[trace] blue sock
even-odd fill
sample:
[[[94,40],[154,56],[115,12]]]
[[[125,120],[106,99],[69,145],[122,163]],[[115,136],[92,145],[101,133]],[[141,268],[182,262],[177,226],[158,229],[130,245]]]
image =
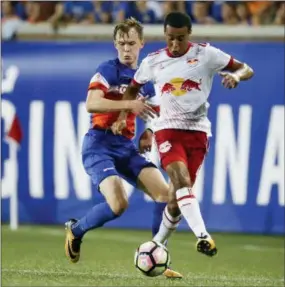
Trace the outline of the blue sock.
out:
[[[152,233],[153,237],[158,233],[160,225],[162,221],[162,218],[163,212],[167,204],[168,203],[155,202],[154,206],[153,215],[152,229]]]
[[[109,205],[105,202],[94,206],[88,213],[72,226],[72,232],[75,237],[81,237],[89,230],[97,228],[102,226],[107,222],[112,220],[119,216],[115,214],[114,214]]]

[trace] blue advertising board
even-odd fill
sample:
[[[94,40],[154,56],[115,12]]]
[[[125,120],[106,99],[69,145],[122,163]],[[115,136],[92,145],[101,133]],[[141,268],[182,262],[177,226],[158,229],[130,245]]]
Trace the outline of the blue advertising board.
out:
[[[98,65],[103,61],[116,57],[116,50],[111,42],[82,43],[66,42],[17,42],[2,44],[3,75],[2,84],[1,119],[1,147],[2,221],[8,223],[10,215],[9,198],[12,193],[17,192],[19,203],[19,223],[44,224],[61,224],[71,217],[80,217],[95,204],[103,200],[102,196],[94,190],[88,177],[83,170],[80,153],[82,139],[89,126],[88,114],[85,109],[85,101],[88,84]],[[255,74],[254,78],[247,82],[242,82],[237,89],[229,90],[223,88],[219,76],[215,78],[209,100],[210,104],[209,117],[212,123],[213,136],[210,140],[210,151],[200,172],[195,188],[206,224],[211,231],[245,232],[260,233],[284,233],[284,207],[285,203],[284,188],[284,43],[211,43],[254,68]],[[153,202],[141,192],[126,184],[130,204],[126,214],[105,226],[120,228],[151,228]],[[16,118],[20,124],[23,137],[19,145],[10,140],[8,135],[15,123]],[[140,57],[164,47],[163,42],[147,43]],[[144,128],[143,123],[139,121],[135,141]],[[154,161],[159,164],[155,151],[150,155]],[[189,229],[184,220],[178,229]]]

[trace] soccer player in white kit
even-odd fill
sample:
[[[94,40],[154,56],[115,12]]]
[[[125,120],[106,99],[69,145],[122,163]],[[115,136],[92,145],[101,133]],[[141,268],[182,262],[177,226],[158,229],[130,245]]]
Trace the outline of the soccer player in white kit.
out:
[[[197,171],[203,162],[208,150],[208,138],[211,134],[211,124],[207,117],[207,112],[209,105],[207,101],[211,90],[214,75],[219,72],[223,79],[222,83],[227,89],[235,88],[239,82],[250,79],[253,75],[253,70],[246,64],[238,61],[226,53],[208,44],[190,43],[189,38],[192,26],[190,17],[184,13],[172,12],[166,16],[164,26],[167,48],[158,51],[150,54],[143,60],[132,81],[124,95],[123,100],[135,99],[141,86],[150,81],[154,83],[156,95],[158,98],[160,109],[159,117],[153,122],[151,130],[147,129],[144,133],[145,146],[140,149],[149,149],[154,134],[160,157],[162,167],[166,170],[174,188],[170,193],[170,199],[176,197],[177,203],[185,219],[197,238],[197,251],[212,257],[217,253],[216,245],[206,229],[200,210],[198,201],[192,191],[196,178]],[[113,127],[113,131],[119,133],[124,126],[126,113],[122,112]]]

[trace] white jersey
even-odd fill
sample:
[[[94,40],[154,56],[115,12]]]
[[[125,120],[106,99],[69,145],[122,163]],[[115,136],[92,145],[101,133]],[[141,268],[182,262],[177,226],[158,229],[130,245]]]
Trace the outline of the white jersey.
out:
[[[160,106],[160,116],[152,122],[152,129],[156,131],[164,129],[177,129],[205,131],[210,137],[211,133],[211,124],[207,117],[207,112],[209,105],[207,101],[211,90],[214,74],[232,64],[233,60],[231,56],[218,49],[206,44],[189,43],[189,49],[182,57],[172,57],[166,48],[148,55],[142,62],[134,77],[134,81],[141,85],[151,80],[154,84],[156,96],[156,104]]]

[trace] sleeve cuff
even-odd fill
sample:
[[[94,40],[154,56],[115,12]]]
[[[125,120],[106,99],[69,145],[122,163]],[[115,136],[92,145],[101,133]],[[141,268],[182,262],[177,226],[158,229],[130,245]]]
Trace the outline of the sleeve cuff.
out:
[[[233,65],[234,61],[234,59],[231,55],[229,62],[228,63],[223,69],[224,70],[230,69]]]
[[[134,79],[132,79],[131,84],[137,86],[141,86],[144,85],[138,82]]]
[[[102,84],[97,82],[94,82],[90,84],[88,88],[88,90],[92,90],[97,89],[101,90],[106,94],[108,90],[107,87]]]

